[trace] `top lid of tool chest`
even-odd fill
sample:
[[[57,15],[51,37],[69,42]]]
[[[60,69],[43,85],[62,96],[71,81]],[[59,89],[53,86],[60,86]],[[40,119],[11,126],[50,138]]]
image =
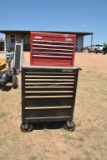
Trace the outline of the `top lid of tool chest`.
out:
[[[76,35],[68,34],[64,34],[44,32],[31,32],[30,39],[30,65],[37,66],[70,66],[74,66],[74,59],[75,49],[76,39]]]

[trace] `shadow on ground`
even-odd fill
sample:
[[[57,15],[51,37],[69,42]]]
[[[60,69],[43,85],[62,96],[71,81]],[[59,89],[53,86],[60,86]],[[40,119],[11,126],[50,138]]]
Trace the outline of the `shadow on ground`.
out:
[[[6,86],[4,87],[0,86],[0,89],[3,91],[7,92],[11,90],[12,88],[12,86]]]
[[[30,122],[29,127],[29,129],[25,128],[23,130],[23,125],[20,126],[21,131],[24,132],[29,132],[37,130],[45,130],[43,129],[52,130],[64,128],[64,126],[65,122],[40,122],[38,123],[33,123],[31,124]]]
[[[44,123],[40,122],[42,123],[36,123],[32,124],[33,126],[33,130],[37,130],[50,129],[58,129],[63,128],[64,124],[64,122],[42,122]]]

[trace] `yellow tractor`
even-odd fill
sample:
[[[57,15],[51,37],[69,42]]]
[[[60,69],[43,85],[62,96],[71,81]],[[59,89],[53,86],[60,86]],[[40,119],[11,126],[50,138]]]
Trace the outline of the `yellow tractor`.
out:
[[[6,55],[6,59],[0,59],[0,86],[4,87],[8,82],[12,82],[13,87],[15,90],[18,86],[18,80],[16,74],[17,76],[17,73],[15,67],[11,67],[11,63],[14,56],[15,55],[11,53],[7,53]]]
[[[6,68],[6,63],[7,65],[6,60],[6,59],[0,59],[0,71]]]

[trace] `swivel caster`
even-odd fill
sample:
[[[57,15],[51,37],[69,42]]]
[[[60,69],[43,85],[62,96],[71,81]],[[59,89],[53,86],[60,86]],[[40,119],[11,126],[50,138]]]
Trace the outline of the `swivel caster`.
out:
[[[64,128],[69,131],[75,131],[75,128],[76,126],[74,122],[70,120],[67,120],[65,124],[64,123]]]
[[[24,132],[31,132],[33,129],[33,125],[29,124],[22,124],[20,127],[21,131]]]
[[[15,90],[18,86],[18,78],[15,76],[13,76],[12,81],[13,87]]]

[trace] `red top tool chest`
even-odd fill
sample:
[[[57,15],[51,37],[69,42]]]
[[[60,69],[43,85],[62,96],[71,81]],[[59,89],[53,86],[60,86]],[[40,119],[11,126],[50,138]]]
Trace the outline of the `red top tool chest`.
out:
[[[74,57],[75,51],[76,39],[76,35],[68,34],[51,33],[45,32],[31,32],[30,41],[30,65],[37,66],[62,66],[69,67],[74,66]]]

